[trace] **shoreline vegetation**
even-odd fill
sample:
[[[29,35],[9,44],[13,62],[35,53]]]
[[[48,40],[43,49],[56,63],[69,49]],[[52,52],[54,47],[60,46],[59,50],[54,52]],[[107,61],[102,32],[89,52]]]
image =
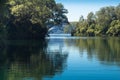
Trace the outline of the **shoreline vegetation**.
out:
[[[60,3],[56,3],[55,0],[4,0],[6,1],[0,0],[0,37],[12,40],[17,39],[17,40],[22,39],[36,39],[34,40],[44,39],[47,34],[49,28],[50,28],[55,25],[61,25],[63,23],[68,23],[68,22],[67,18],[65,14],[68,13],[67,9],[65,9],[63,5]]]
[[[120,34],[120,4],[116,6],[110,6],[101,8],[101,9],[94,14],[93,12],[90,12],[87,17],[87,19],[83,19],[85,18],[81,15],[81,16],[78,22],[72,22],[70,26],[67,27],[71,27],[71,25],[73,26],[71,33],[73,36],[99,36],[103,37],[108,36],[118,36],[119,38]]]
[[[4,0],[0,0],[0,39],[15,40],[22,40],[27,39],[25,40],[33,39],[37,40],[42,39],[44,39],[46,35],[48,35],[47,33],[50,28],[56,25],[59,25],[66,24],[63,30],[64,30],[64,33],[71,33],[72,36],[103,36],[101,37],[110,36],[120,36],[120,4],[116,6],[110,6],[101,8],[101,9],[94,14],[93,12],[90,12],[87,17],[87,19],[83,19],[85,18],[81,15],[81,16],[78,22],[69,22],[67,17],[66,15],[68,12],[61,3],[56,3],[55,0]]]

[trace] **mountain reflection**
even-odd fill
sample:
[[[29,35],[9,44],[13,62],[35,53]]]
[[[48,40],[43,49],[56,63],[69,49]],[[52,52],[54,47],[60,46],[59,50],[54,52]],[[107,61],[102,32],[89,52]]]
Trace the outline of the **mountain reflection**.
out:
[[[65,63],[67,56],[68,55],[60,52],[60,51],[48,53],[47,48],[47,43],[44,41],[24,41],[26,40],[18,41],[4,41],[0,40],[0,80],[41,80],[45,77],[52,77],[57,73],[61,73],[65,67]]]
[[[119,37],[105,38],[90,37],[92,38],[88,37],[90,38],[81,37],[83,38],[75,39],[66,39],[66,45],[68,46],[72,46],[78,48],[79,50],[80,55],[83,55],[85,51],[87,54],[88,59],[92,59],[95,58],[99,61],[100,61],[101,64],[111,65],[115,64],[120,66],[120,39]]]

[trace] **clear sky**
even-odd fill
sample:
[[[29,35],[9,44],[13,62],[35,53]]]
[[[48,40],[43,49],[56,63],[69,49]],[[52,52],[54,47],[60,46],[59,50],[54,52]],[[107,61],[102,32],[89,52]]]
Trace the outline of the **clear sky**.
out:
[[[68,12],[67,16],[70,22],[71,21],[78,21],[80,16],[83,15],[84,17],[85,18],[86,18],[88,13],[91,12],[91,11],[95,13],[97,11],[102,7],[109,6],[117,6],[120,2],[120,0],[54,0],[58,3],[62,3],[66,9],[67,9],[69,13]]]

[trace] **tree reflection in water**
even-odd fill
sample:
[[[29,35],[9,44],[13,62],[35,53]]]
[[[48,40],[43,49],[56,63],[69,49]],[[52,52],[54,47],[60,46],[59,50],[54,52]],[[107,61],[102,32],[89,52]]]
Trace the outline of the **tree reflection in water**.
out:
[[[45,77],[52,77],[57,73],[61,73],[63,70],[65,66],[64,62],[66,61],[67,55],[63,54],[62,55],[59,51],[55,53],[53,51],[52,55],[55,57],[52,57],[50,53],[49,55],[47,52],[47,46],[45,41],[24,41],[26,40],[18,41],[2,41],[1,39],[0,44],[0,80],[32,80],[41,80]]]
[[[105,38],[95,37],[82,37],[78,39],[66,39],[66,45],[68,46],[72,46],[78,48],[79,50],[80,55],[83,55],[85,51],[86,54],[87,52],[87,56],[89,60],[90,59],[96,58],[101,64],[110,65],[114,65],[112,64],[119,65],[120,67],[120,38],[118,37]]]

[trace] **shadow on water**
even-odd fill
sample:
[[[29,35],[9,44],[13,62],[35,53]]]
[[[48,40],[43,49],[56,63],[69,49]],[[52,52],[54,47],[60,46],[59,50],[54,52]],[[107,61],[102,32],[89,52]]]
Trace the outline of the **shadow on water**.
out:
[[[54,52],[56,53],[51,55],[47,53],[47,42],[43,41],[24,40],[0,40],[0,80],[42,80],[45,76],[48,77],[52,77],[57,73],[61,73],[63,71],[64,67],[63,65],[65,60],[66,60],[67,56],[62,54],[59,52]]]

